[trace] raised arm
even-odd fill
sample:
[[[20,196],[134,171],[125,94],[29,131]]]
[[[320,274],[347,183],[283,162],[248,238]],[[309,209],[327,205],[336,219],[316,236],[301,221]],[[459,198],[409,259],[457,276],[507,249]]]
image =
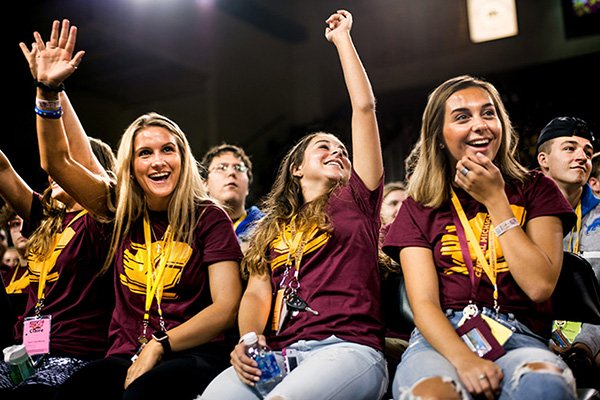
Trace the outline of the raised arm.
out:
[[[375,99],[372,88],[367,75],[352,41],[350,33],[353,21],[351,14],[345,10],[339,10],[326,20],[328,26],[325,31],[326,39],[336,45],[352,107],[352,133],[353,163],[354,169],[369,189],[375,189],[383,176],[383,165],[378,127],[375,109]]]
[[[68,193],[80,204],[97,215],[107,217],[109,213],[106,200],[107,192],[106,188],[108,177],[105,171],[100,167],[91,150],[88,139],[67,97],[59,94],[61,85],[77,68],[84,54],[82,50],[73,56],[77,32],[77,27],[70,27],[69,20],[63,20],[62,25],[57,21],[53,23],[51,36],[46,47],[39,33],[34,33],[35,42],[30,52],[22,42],[20,46],[29,63],[32,73],[38,82],[37,95],[41,108],[57,109],[61,105],[63,111],[69,114],[60,118],[60,113],[53,112],[45,116],[38,114],[36,120],[41,164],[43,169]],[[70,136],[68,139],[65,128],[69,129]]]
[[[21,177],[16,172],[3,152],[0,149],[0,183],[0,194],[3,199],[7,203],[24,219],[29,219],[30,215],[32,201],[33,191]]]

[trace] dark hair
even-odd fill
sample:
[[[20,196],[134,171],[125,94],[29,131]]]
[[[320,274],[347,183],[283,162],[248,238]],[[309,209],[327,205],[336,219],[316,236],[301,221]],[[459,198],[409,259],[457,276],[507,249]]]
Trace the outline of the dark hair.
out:
[[[591,174],[590,176],[597,178],[595,179],[600,179],[600,151],[592,156],[592,165]]]
[[[208,169],[213,159],[225,153],[232,153],[236,157],[240,159],[248,169],[247,174],[249,183],[252,183],[253,176],[252,171],[252,163],[249,157],[242,148],[231,144],[224,143],[213,147],[206,152],[201,161],[202,168],[201,172],[203,179],[207,179],[208,175]]]

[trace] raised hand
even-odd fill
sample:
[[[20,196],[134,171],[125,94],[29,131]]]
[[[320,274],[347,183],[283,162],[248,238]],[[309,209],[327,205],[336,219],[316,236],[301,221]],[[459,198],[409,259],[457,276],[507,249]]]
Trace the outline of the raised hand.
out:
[[[77,29],[75,26],[70,26],[69,20],[64,19],[61,24],[57,19],[53,22],[51,35],[49,41],[45,44],[39,32],[34,32],[34,37],[35,41],[32,45],[31,51],[22,41],[19,45],[24,55],[27,60],[34,79],[46,85],[55,87],[58,86],[76,70],[85,53],[84,51],[79,51],[73,56],[76,41]]]
[[[337,10],[337,12],[332,14],[325,22],[328,25],[325,30],[325,36],[327,40],[335,44],[337,38],[341,35],[345,35],[349,34],[352,26],[353,19],[351,13],[345,10]]]

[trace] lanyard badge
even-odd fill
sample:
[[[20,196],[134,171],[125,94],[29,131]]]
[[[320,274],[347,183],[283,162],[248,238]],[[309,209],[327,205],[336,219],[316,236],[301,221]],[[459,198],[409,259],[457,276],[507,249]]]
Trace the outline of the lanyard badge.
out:
[[[311,308],[304,299],[299,296],[298,291],[300,287],[300,283],[298,279],[300,267],[305,248],[307,241],[317,233],[318,229],[316,225],[310,228],[308,231],[296,232],[295,221],[295,216],[291,221],[289,225],[284,226],[281,235],[282,241],[287,245],[288,255],[284,272],[276,294],[271,328],[279,334],[286,320],[290,317],[297,317],[301,311],[306,311],[319,316],[319,312]]]
[[[164,273],[174,245],[173,240],[173,233],[169,225],[160,241],[152,242],[150,221],[146,214],[143,221],[145,247],[146,249],[146,257],[144,261],[144,265],[146,274],[146,287],[144,313],[142,324],[142,331],[138,337],[138,341],[140,345],[138,352],[134,357],[135,359],[148,341],[148,329],[150,321],[150,311],[153,301],[156,300],[159,317],[159,322],[161,331],[166,331],[161,305],[162,296],[164,287]],[[158,255],[154,255],[154,246]]]

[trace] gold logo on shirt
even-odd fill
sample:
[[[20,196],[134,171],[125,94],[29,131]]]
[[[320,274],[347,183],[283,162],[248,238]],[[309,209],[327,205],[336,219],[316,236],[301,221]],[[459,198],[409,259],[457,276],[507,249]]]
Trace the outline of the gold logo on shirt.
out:
[[[164,282],[162,297],[164,299],[174,299],[178,298],[175,288],[180,281],[183,270],[192,255],[192,249],[187,243],[179,242],[173,242],[171,252],[166,252],[164,248],[166,244],[161,241],[152,242],[153,265],[153,269],[157,269],[160,259],[168,253],[168,258],[163,276],[163,284]],[[144,264],[148,254],[145,245],[131,242],[131,249],[126,249],[123,256],[123,263],[124,271],[119,276],[121,284],[129,288],[132,293],[146,295],[147,272]]]
[[[29,278],[30,282],[39,283],[41,273],[43,268],[47,268],[46,282],[53,282],[59,279],[59,273],[53,269],[60,254],[76,233],[71,227],[67,227],[64,231],[55,235],[56,245],[50,257],[44,260],[34,256],[29,259],[29,270],[30,276]]]
[[[288,244],[294,242],[294,237],[289,229],[284,230],[285,239],[281,234],[276,237],[272,243],[271,247],[276,255],[271,262],[271,270],[274,270],[280,266],[285,265],[288,259],[290,250]],[[313,233],[308,235],[309,237],[304,240],[302,255],[306,255],[315,251],[327,243],[330,236],[327,232],[323,232],[319,233],[315,224],[307,231]],[[294,255],[292,255],[290,259],[294,260]]]
[[[452,261],[452,267],[446,268],[443,272],[448,275],[455,273],[464,275],[468,275],[469,273],[466,267],[454,223],[446,225],[445,229],[446,233],[442,237],[442,244],[440,252],[442,256],[451,257]],[[487,213],[480,212],[473,218],[468,221],[476,237],[480,239],[487,215]],[[508,272],[509,268],[504,257],[497,237],[495,243],[497,263],[496,266],[498,273],[504,272]],[[523,207],[511,205],[513,213],[522,226],[526,212]],[[477,259],[477,255],[472,247],[475,244],[470,244],[470,255],[475,265]],[[476,275],[481,276],[482,268],[478,263],[474,266]],[[489,245],[484,252],[486,259],[490,262],[490,254]]]

